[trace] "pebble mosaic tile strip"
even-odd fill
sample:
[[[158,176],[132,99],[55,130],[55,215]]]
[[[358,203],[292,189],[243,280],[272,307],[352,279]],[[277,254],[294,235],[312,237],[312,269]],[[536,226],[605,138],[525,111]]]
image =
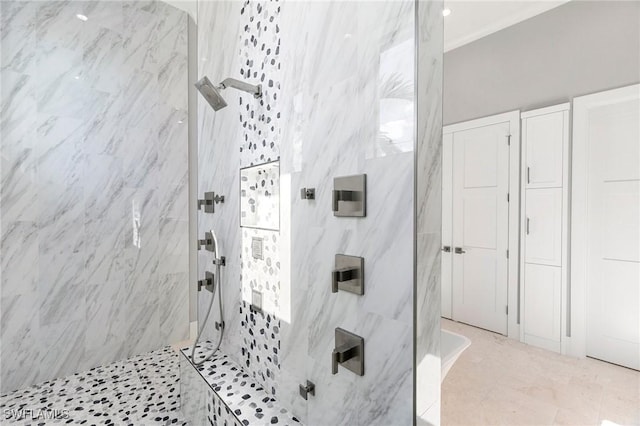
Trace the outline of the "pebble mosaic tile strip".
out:
[[[212,359],[197,367],[198,371],[217,396],[213,401],[208,401],[208,407],[213,408],[216,416],[223,416],[231,412],[240,425],[253,425],[257,424],[264,425],[274,424],[283,425],[301,425],[300,421],[284,408],[279,407],[277,401],[260,385],[238,365],[227,356],[218,352]],[[195,356],[197,361],[202,360],[208,354],[212,344],[208,341],[197,346]],[[185,357],[190,360],[191,348],[183,348],[182,352]],[[210,422],[215,415],[209,413]]]

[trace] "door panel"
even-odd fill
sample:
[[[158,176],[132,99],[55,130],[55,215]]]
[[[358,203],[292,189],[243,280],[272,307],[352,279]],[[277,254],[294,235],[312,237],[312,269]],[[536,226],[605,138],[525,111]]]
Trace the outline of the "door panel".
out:
[[[613,260],[602,260],[594,270],[595,278],[604,285],[590,285],[588,295],[589,300],[587,326],[587,355],[593,357],[640,370],[640,356],[638,345],[640,330],[640,319],[638,313],[640,270],[636,262],[621,262]]]
[[[640,122],[640,97],[637,90],[633,98],[617,102],[613,101],[589,108],[586,123],[586,139],[577,143],[587,143],[587,255],[586,260],[587,334],[586,345],[587,355],[640,370],[640,248]]]
[[[473,249],[462,255],[455,255],[455,265],[454,275],[459,273],[458,278],[464,284],[456,288],[455,299],[454,319],[483,328],[504,333],[494,323],[494,314],[501,309],[504,314],[504,302],[500,303],[498,295],[500,292],[498,286],[497,268],[494,250],[480,249]],[[457,268],[461,268],[459,272]]]
[[[525,262],[548,265],[561,266],[562,258],[562,188],[549,188],[547,189],[531,189],[526,191],[525,234]]]
[[[525,154],[525,163],[528,168],[527,173],[528,177],[525,183],[525,188],[552,187],[562,187],[562,163],[564,124],[563,114],[548,114],[539,116],[528,118],[523,130],[526,134],[526,139],[535,143],[527,143]]]
[[[561,268],[554,266],[526,264],[524,272],[524,342],[533,345],[558,352],[560,351],[561,320]]]
[[[605,181],[640,180],[640,145],[638,137],[639,103],[635,101],[627,101],[599,108],[590,115],[590,124],[591,137],[594,142],[599,141],[605,144],[597,148],[599,156],[592,159],[601,163],[601,178]]]
[[[452,275],[453,291],[453,319],[503,334],[507,334],[507,282],[508,268],[506,254],[508,243],[508,204],[507,199],[509,172],[509,148],[507,142],[509,123],[502,123],[453,133],[453,246],[459,248],[462,252],[453,254],[453,271]]]
[[[464,161],[464,173],[463,175],[465,188],[480,188],[484,187],[493,188],[496,186],[498,169],[498,144],[496,138],[501,139],[498,135],[493,134],[493,129],[489,128],[482,128],[480,129],[457,133],[454,137],[460,142],[465,141],[470,143],[461,143],[460,146],[464,153],[463,157]]]
[[[640,233],[640,215],[639,190],[640,180],[624,182],[606,182],[601,185],[602,195],[601,213],[602,219],[600,233],[602,245],[602,258],[623,261],[640,262],[640,244],[638,240]]]
[[[473,247],[478,248],[497,249],[497,200],[495,188],[484,188],[473,191],[468,191],[468,194],[462,198],[464,246],[468,248]]]

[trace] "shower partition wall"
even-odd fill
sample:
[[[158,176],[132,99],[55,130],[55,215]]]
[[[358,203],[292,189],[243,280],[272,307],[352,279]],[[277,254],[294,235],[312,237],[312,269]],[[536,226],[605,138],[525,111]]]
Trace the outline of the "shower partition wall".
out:
[[[188,239],[187,14],[158,1],[0,1],[1,23],[0,89],[2,101],[0,113],[1,317],[0,394],[142,353],[188,338]]]
[[[226,263],[222,276],[226,327],[220,351],[240,366],[280,404],[306,424],[412,424],[415,419],[415,338],[414,313],[415,176],[416,144],[428,147],[417,164],[427,170],[427,178],[438,182],[442,43],[441,3],[403,0],[382,2],[204,1],[198,3],[198,79],[207,76],[213,83],[230,76],[254,85],[262,84],[262,98],[235,91],[224,91],[226,107],[215,111],[203,97],[198,99],[198,193],[213,191],[226,197],[213,214],[199,213],[198,230],[200,239],[209,228],[216,231]],[[366,174],[366,218],[335,217],[331,208],[335,177]],[[332,375],[332,355],[337,327],[365,338],[364,376],[358,376],[342,366]],[[364,258],[365,294],[332,291],[331,280],[336,253]],[[436,375],[428,404],[437,402],[440,368],[436,334],[422,334],[430,361],[421,365],[423,372]],[[418,293],[434,307],[438,284],[436,271],[428,271],[439,259],[437,249],[425,251],[429,286]],[[198,274],[201,279],[212,266],[210,253],[198,253]],[[199,319],[209,305],[211,294],[203,291],[198,294]],[[423,202],[422,209],[439,212],[433,191]],[[219,333],[213,323],[205,324],[205,338],[215,342]],[[427,227],[417,224],[423,233],[439,228],[439,216],[420,217],[434,222]],[[262,174],[240,174],[243,168],[266,165]],[[316,390],[302,398],[300,387],[311,381]],[[300,197],[302,187],[316,189],[313,199]],[[435,233],[422,241],[439,246],[439,230]],[[269,175],[275,162],[279,161],[279,176]],[[438,311],[422,318],[434,325]],[[418,75],[422,66],[428,75]]]

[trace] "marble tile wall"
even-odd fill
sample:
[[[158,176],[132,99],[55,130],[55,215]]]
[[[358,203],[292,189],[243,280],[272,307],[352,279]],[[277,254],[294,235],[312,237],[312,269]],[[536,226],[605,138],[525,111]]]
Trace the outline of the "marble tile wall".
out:
[[[283,5],[282,44],[284,55],[283,99],[289,100],[282,116],[287,117],[281,150],[281,174],[290,180],[291,226],[291,321],[282,324],[281,376],[288,392],[281,392],[278,399],[292,405],[308,424],[411,424],[413,420],[413,311],[413,134],[403,129],[414,129],[413,107],[414,79],[414,1],[390,1],[386,2],[345,2],[291,3]],[[334,177],[367,173],[367,218],[335,218],[330,209]],[[365,338],[365,375],[361,377],[341,368],[337,375],[330,374],[335,327],[342,327]],[[336,252],[365,257],[365,293],[362,297],[343,292],[331,293],[330,276]],[[308,379],[316,384],[316,396],[306,402],[293,392],[293,386]],[[298,192],[301,187],[316,187],[316,201],[300,200]],[[386,76],[393,76],[400,90],[387,92]],[[390,133],[388,124],[394,121],[396,131]]]
[[[1,221],[1,388],[4,392],[158,348],[188,337],[188,242],[187,15],[159,1],[2,1],[0,76],[2,103],[0,112],[1,154],[0,209]]]
[[[215,214],[198,213],[198,237],[203,238],[206,231],[215,230],[220,246],[220,255],[226,256],[226,265],[222,268],[220,289],[224,306],[225,333],[220,349],[239,365],[244,365],[242,352],[244,332],[241,319],[242,281],[242,234],[240,226],[240,189],[241,147],[244,129],[238,118],[244,110],[239,101],[241,93],[229,88],[222,93],[228,104],[223,110],[215,111],[198,95],[198,196],[202,197],[204,192],[213,191],[225,196],[225,204],[217,204]],[[231,1],[212,2],[198,1],[198,79],[206,75],[215,84],[228,77],[241,78],[240,70],[243,64],[238,53],[242,45],[240,32],[246,23],[241,26],[243,2]],[[213,326],[214,318],[203,324],[205,313],[211,301],[211,293],[204,291],[197,294],[198,318],[198,327],[204,327],[203,338],[214,341],[218,340],[218,333]],[[215,271],[210,252],[200,251],[198,255],[198,277],[203,277],[207,270]],[[217,317],[217,308],[212,314]]]
[[[416,250],[416,340],[415,344],[416,364],[416,421],[418,425],[440,425],[441,363],[440,359],[441,259],[441,235],[442,129],[443,40],[443,2],[439,0],[418,0],[417,5],[418,39],[417,114],[418,118],[416,153],[416,219],[417,223]]]
[[[246,1],[242,2],[200,2],[198,12],[199,78],[206,75],[215,83],[229,77],[242,79],[254,84],[262,84],[263,94],[259,101],[249,94],[231,89],[222,92],[229,106],[215,113],[201,98],[198,105],[199,132],[198,175],[199,193],[215,191],[225,195],[226,201],[212,214],[199,214],[198,228],[200,235],[211,228],[215,231],[222,247],[221,254],[227,257],[227,263],[222,272],[222,284],[226,329],[222,345],[223,351],[239,364],[272,394],[276,395],[279,366],[277,351],[280,345],[278,318],[280,284],[279,189],[277,161],[279,157],[280,142],[279,23],[280,1]],[[246,179],[250,166],[264,165],[266,174],[251,178],[251,182],[239,180],[242,167]],[[199,253],[198,269],[200,276],[212,268],[210,253]],[[262,293],[262,312],[251,312],[252,289]],[[209,294],[198,294],[199,317],[201,321],[211,299]],[[256,238],[263,242],[263,259],[254,258],[251,245]],[[273,196],[257,198],[247,184],[269,192]],[[215,340],[217,331],[209,324],[204,333],[205,338]],[[252,205],[262,210],[251,211]]]
[[[279,323],[279,371],[271,383],[253,374],[265,388],[274,387],[278,400],[306,424],[412,424],[414,420],[414,218],[415,68],[415,29],[416,3],[412,0],[380,2],[199,2],[199,76],[207,75],[214,82],[231,76],[265,84],[273,81],[274,104],[264,103],[230,90],[223,92],[229,106],[215,113],[203,100],[199,100],[199,192],[218,190],[229,198],[213,215],[199,214],[200,233],[215,227],[227,257],[222,286],[227,327],[222,350],[236,362],[245,367],[246,334],[245,319],[248,293],[243,284],[251,272],[245,269],[246,244],[253,235],[239,226],[239,167],[280,158],[279,290],[271,308]],[[330,207],[333,177],[367,173],[368,198],[367,218],[334,218]],[[335,327],[342,327],[366,338],[365,375],[361,377],[341,368],[336,376],[330,372]],[[365,257],[365,296],[331,292],[330,278],[336,252]],[[438,71],[438,47],[434,38],[419,62]],[[432,73],[426,75],[434,83],[423,102],[439,106],[441,83]],[[308,379],[316,384],[316,395],[306,401],[299,396],[298,386]],[[301,200],[299,193],[301,187],[316,188],[316,200]],[[439,126],[436,111],[428,123],[428,139]],[[200,254],[199,274],[211,267],[208,256]],[[424,12],[423,18],[442,17],[437,5]],[[209,305],[209,294],[199,294],[200,314]],[[215,329],[209,324],[208,338],[215,339]],[[265,126],[274,113],[279,122]],[[276,48],[277,58],[265,52]],[[259,30],[265,22],[276,26]],[[259,68],[245,75],[248,66]]]

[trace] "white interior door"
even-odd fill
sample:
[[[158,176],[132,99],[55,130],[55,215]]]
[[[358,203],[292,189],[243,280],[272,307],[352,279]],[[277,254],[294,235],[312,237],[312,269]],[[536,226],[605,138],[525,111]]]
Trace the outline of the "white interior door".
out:
[[[453,138],[453,247],[453,319],[503,334],[507,334],[507,293],[508,267],[506,255],[509,241],[509,205],[506,198],[509,188],[509,121],[455,132]]]
[[[576,99],[575,120],[576,130],[574,141],[578,163],[584,165],[573,178],[579,192],[578,205],[573,214],[578,223],[583,225],[577,229],[578,237],[584,237],[582,249],[578,248],[576,261],[581,270],[576,276],[586,283],[586,355],[640,370],[640,85]]]

